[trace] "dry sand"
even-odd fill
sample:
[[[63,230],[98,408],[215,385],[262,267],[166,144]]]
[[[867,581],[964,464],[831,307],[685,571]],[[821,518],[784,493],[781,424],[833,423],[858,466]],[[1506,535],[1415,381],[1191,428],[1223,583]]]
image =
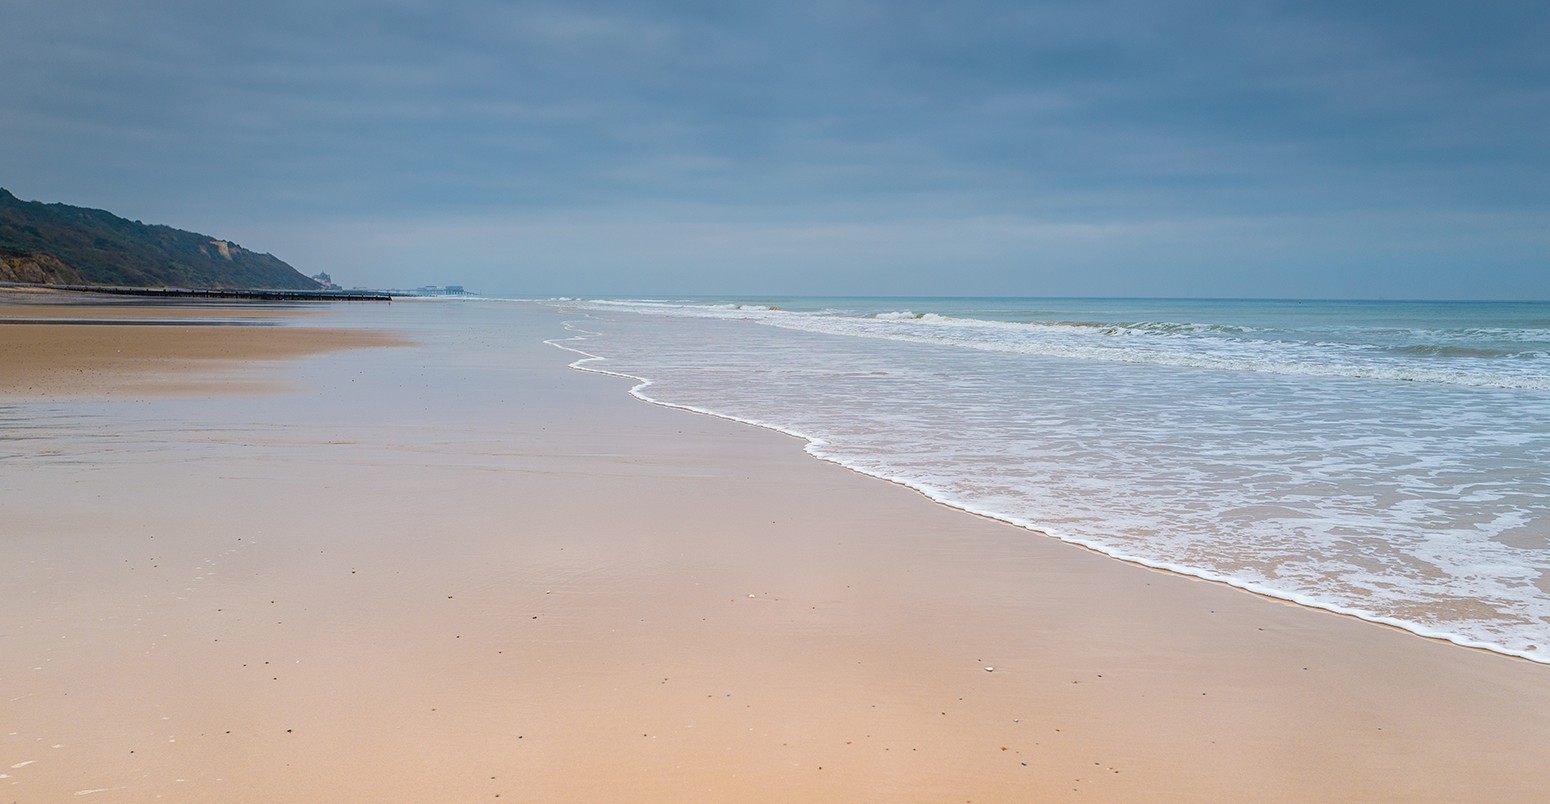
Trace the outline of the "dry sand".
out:
[[[1418,638],[1405,633],[1131,565],[937,505],[908,490],[817,461],[782,435],[630,400],[626,381],[566,370],[569,355],[538,342],[562,333],[552,312],[399,304],[339,312],[367,324],[402,324],[419,347],[324,356],[293,363],[299,394],[150,401],[126,409],[29,403],[0,408],[0,545],[0,774],[0,801],[208,801],[1521,801],[1550,799],[1550,668]]]

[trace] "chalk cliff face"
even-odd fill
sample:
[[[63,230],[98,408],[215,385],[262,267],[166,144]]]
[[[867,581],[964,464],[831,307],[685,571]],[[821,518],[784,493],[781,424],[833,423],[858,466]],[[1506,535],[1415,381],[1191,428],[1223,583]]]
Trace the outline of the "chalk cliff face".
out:
[[[156,287],[318,290],[319,284],[270,254],[252,252],[226,240],[164,226],[126,220],[105,211],[64,205],[22,201],[0,187],[0,281],[58,284],[90,284]]]

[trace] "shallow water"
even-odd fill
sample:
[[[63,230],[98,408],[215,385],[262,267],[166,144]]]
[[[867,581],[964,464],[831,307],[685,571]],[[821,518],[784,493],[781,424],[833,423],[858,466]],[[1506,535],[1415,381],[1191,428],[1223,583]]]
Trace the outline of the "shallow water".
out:
[[[585,366],[650,380],[641,396],[768,426],[807,437],[815,455],[920,489],[946,503],[1038,529],[1115,555],[1505,653],[1550,662],[1550,391],[1550,304],[929,299],[552,301],[576,313],[566,346],[606,358]]]

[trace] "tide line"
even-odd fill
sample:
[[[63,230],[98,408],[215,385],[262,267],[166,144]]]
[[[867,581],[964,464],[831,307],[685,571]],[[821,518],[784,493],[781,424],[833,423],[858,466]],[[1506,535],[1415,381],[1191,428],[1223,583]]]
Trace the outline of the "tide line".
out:
[[[979,517],[1010,525],[1118,560],[1150,569],[1222,584],[1256,595],[1394,628],[1425,638],[1550,666],[1550,652],[1519,650],[1365,610],[1329,602],[1301,593],[1275,589],[1206,569],[1156,560],[1126,552],[1096,541],[1071,535],[1024,520],[957,501],[942,489],[905,478],[882,474],[823,451],[828,441],[784,426],[699,407],[665,401],[644,393],[655,381],[645,377],[588,365],[609,359],[565,344],[584,341],[604,334],[576,326],[576,321],[562,321],[564,329],[578,334],[572,337],[543,340],[545,344],[583,356],[567,365],[574,370],[631,380],[637,383],[629,389],[630,395],[646,403],[758,427],[803,440],[807,454],[859,474],[907,488],[938,504]]]

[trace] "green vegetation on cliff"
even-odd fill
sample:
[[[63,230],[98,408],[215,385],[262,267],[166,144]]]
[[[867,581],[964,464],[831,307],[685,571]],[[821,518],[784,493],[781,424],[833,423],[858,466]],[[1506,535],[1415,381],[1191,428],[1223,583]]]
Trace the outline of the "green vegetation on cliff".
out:
[[[58,204],[22,201],[0,187],[0,281],[58,284],[86,284],[146,287],[288,289],[317,290],[320,285],[270,254],[252,252],[224,240],[160,225],[148,225],[121,218],[105,211]]]

